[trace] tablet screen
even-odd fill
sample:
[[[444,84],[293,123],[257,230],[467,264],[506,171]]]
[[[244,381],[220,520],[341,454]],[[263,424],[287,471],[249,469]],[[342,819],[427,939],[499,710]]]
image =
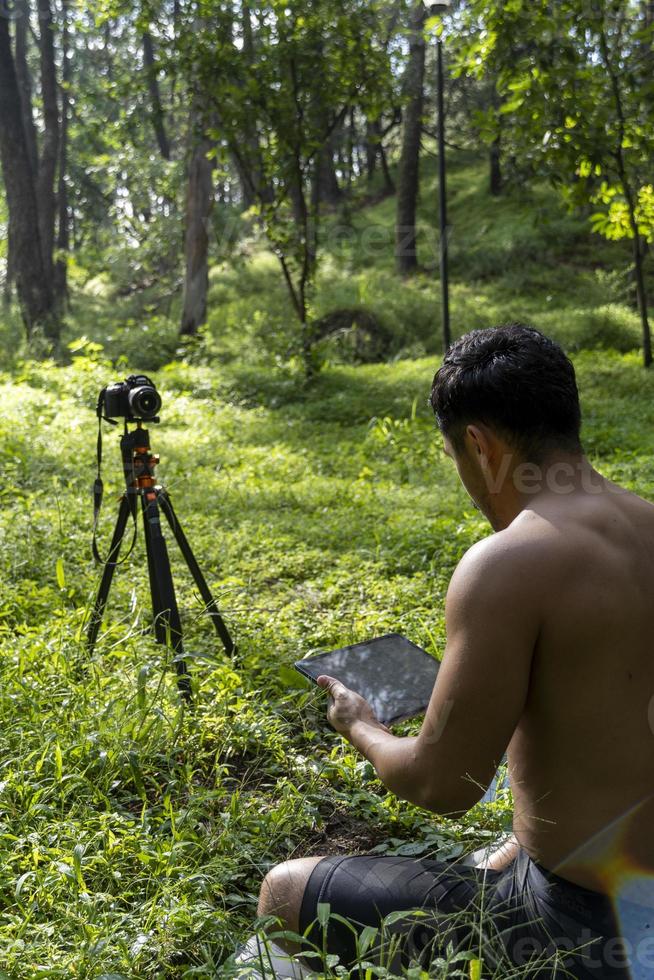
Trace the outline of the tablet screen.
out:
[[[305,659],[295,663],[295,668],[315,682],[320,674],[328,674],[367,699],[379,721],[388,726],[405,719],[424,713],[433,689],[440,664],[435,658],[400,634],[393,633]]]

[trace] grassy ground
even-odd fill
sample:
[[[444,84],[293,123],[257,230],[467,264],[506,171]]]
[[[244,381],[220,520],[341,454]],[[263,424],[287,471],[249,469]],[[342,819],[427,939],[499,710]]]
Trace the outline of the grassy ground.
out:
[[[313,386],[304,388],[295,369],[274,360],[288,337],[286,302],[275,267],[264,252],[212,271],[211,331],[186,362],[174,358],[172,319],[115,303],[108,284],[89,283],[76,296],[68,337],[84,333],[105,345],[104,353],[87,347],[67,365],[31,361],[18,348],[10,317],[3,325],[7,367],[0,377],[0,540],[2,685],[0,694],[0,977],[158,978],[227,976],[229,954],[251,927],[259,880],[271,864],[293,855],[375,848],[453,856],[482,843],[510,821],[510,800],[474,809],[458,824],[398,803],[374,778],[370,767],[326,729],[319,695],[297,686],[290,663],[306,653],[397,629],[439,655],[443,647],[443,599],[451,572],[462,553],[488,530],[470,504],[440,446],[425,404],[437,359],[436,288],[429,273],[409,283],[396,282],[386,253],[366,265],[358,249],[333,246],[316,297],[317,310],[365,296],[384,314],[399,341],[394,362],[356,367],[338,363],[337,350]],[[544,193],[495,203],[483,192],[482,175],[469,162],[453,172],[454,317],[458,331],[511,316],[530,317],[575,349],[589,455],[604,473],[649,497],[654,491],[654,380],[640,368],[635,319],[618,292],[620,253],[596,243]],[[162,456],[160,472],[241,651],[235,664],[222,654],[175,548],[171,547],[193,673],[195,708],[183,707],[163,652],[148,635],[147,575],[142,538],[116,578],[105,628],[92,659],[85,653],[82,626],[98,580],[90,555],[97,391],[129,370],[153,368],[164,399],[161,427],[151,426],[153,446]],[[116,432],[105,432],[106,493],[100,535],[106,549],[121,482]],[[391,200],[351,216],[362,235],[367,222],[389,227]],[[429,170],[422,202],[426,217],[433,187]],[[110,309],[119,310],[118,325],[109,326]]]

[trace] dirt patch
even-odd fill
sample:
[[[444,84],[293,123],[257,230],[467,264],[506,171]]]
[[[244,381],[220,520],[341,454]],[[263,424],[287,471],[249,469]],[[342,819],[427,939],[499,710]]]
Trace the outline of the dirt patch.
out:
[[[324,856],[366,853],[392,835],[388,827],[372,825],[367,821],[349,816],[344,813],[335,813],[328,820],[322,830],[313,837],[299,845],[291,856],[295,857],[316,856]]]

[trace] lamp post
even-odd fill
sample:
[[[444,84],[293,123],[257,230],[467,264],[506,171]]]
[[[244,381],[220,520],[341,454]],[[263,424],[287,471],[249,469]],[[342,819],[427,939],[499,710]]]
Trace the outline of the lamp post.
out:
[[[451,344],[449,307],[448,244],[445,147],[444,139],[443,76],[443,46],[442,37],[437,35],[437,127],[439,188],[439,227],[440,231],[439,254],[439,262],[441,286],[443,345],[445,352]],[[429,4],[429,14],[434,15],[445,14],[449,8],[449,0]]]

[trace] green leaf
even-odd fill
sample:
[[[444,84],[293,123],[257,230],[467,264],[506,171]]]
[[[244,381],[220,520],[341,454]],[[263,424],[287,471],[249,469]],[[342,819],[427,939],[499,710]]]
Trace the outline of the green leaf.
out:
[[[475,959],[470,961],[469,967],[470,971],[470,980],[481,980],[481,973],[482,961],[478,959]]]
[[[76,844],[73,850],[73,865],[76,879],[80,888],[84,889],[85,885],[82,873],[82,858],[84,854],[84,846],[81,844]]]
[[[378,934],[378,929],[372,926],[366,926],[357,937],[357,958],[360,959],[367,951],[371,946]]]
[[[317,908],[317,916],[318,922],[322,929],[326,929],[330,915],[330,903],[318,903]]]
[[[129,751],[128,756],[129,764],[133,780],[140,798],[145,802],[147,797],[138,755],[135,751]]]
[[[429,844],[423,841],[424,842],[410,842],[402,845],[394,852],[399,856],[416,856],[425,853],[429,848]]]
[[[140,709],[144,709],[146,705],[146,685],[149,672],[149,668],[147,665],[140,668],[137,678],[137,704]]]
[[[61,784],[63,771],[61,747],[57,741],[54,748],[54,758],[55,774],[57,782]]]
[[[28,879],[34,875],[34,871],[27,871],[20,876],[16,884],[14,892],[15,897],[19,898],[22,891],[24,885]]]
[[[59,588],[63,590],[65,587],[65,579],[64,566],[62,558],[58,558],[56,562],[56,578]]]

